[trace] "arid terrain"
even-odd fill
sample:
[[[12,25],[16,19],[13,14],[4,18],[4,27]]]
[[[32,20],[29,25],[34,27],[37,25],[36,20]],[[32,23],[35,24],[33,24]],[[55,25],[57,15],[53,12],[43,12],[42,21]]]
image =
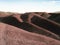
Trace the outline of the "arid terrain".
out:
[[[60,13],[54,13],[40,12],[32,12],[20,13],[6,12],[0,12],[0,45],[60,45],[60,19],[59,21],[60,17]]]

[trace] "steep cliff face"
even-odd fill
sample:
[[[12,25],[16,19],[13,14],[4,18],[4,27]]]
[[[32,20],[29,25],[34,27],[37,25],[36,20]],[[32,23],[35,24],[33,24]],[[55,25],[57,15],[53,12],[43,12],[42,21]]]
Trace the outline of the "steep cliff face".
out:
[[[6,12],[0,12],[0,27],[1,33],[0,31],[1,35],[1,45],[5,45],[3,44],[10,45],[60,45],[60,31],[59,33],[60,27],[60,23],[54,20],[59,20],[55,17],[60,17],[58,16],[54,13],[55,14],[43,12],[29,12],[22,14],[18,13]],[[41,39],[42,37],[42,41]],[[5,41],[6,39],[6,43]],[[46,43],[45,41],[46,39]],[[5,38],[2,38],[3,37]]]

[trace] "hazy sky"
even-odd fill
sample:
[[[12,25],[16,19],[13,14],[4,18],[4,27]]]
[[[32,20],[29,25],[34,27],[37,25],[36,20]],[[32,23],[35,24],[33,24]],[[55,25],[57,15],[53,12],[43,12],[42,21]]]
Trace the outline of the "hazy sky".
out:
[[[58,0],[0,0],[0,11],[5,11],[9,12],[7,11],[12,12],[18,12],[22,13],[27,12],[34,12],[32,11],[37,12],[42,12],[40,11],[45,12],[53,12],[60,11],[60,1]]]

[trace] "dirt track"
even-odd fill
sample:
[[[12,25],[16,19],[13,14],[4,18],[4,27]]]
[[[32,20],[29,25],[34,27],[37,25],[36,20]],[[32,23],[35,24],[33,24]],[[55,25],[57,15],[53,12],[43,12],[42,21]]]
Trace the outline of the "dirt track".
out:
[[[11,13],[11,12],[0,12],[0,45],[60,45],[60,37],[59,36],[60,36],[60,32],[59,31],[60,30],[60,24],[55,22],[55,21],[48,19],[52,15],[49,14],[44,12],[42,13],[42,12],[30,12],[30,13],[19,14],[19,13]],[[54,28],[50,28],[49,25],[53,26]],[[38,17],[38,18],[35,18],[34,16]],[[42,25],[42,26],[38,26],[38,25]],[[56,31],[53,33],[53,31]],[[34,19],[32,20],[32,18]],[[40,21],[39,19],[41,19]],[[37,22],[36,20],[38,20]],[[32,23],[34,21],[34,23]],[[35,25],[34,23],[36,23]],[[56,24],[57,26],[55,26]],[[48,26],[45,26],[48,25]],[[44,19],[42,20],[42,19]],[[45,24],[47,24],[45,25]],[[57,30],[57,29],[59,29]],[[34,18],[33,17],[34,17]],[[38,18],[39,18],[39,19]],[[44,21],[45,20],[45,21]],[[48,21],[48,22],[47,22]],[[52,29],[52,30],[51,30]],[[51,31],[50,30],[51,30]],[[56,34],[55,34],[56,33]]]

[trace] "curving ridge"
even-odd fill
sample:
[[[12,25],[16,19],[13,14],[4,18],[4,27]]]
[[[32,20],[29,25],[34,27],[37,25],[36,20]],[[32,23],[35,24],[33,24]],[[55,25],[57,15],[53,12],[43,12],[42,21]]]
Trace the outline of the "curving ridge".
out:
[[[26,13],[21,16],[24,21],[30,23],[34,24],[40,27],[43,27],[44,28],[57,34],[60,35],[59,31],[60,29],[60,24],[54,21],[42,16],[38,16],[40,15],[34,13],[34,14],[31,13],[29,14]],[[24,18],[27,17],[27,19]],[[48,16],[48,15],[47,14],[47,16]],[[51,14],[51,16],[52,16],[52,15]]]
[[[60,23],[60,19],[59,21],[60,17],[60,13],[49,13],[51,16],[47,19],[50,19],[58,23]]]
[[[0,43],[1,45],[7,44],[7,45],[20,45],[21,44],[21,45],[60,45],[59,41],[60,42],[60,35],[58,31],[60,30],[60,24],[59,23],[57,23],[54,21],[49,19],[49,17],[51,17],[52,15],[50,15],[49,13],[45,13],[45,12],[29,12],[29,13],[19,14],[19,13],[11,13],[10,11],[9,14],[6,11],[5,13],[2,13],[3,15],[0,14],[0,29],[1,30],[0,33],[1,33],[1,41],[0,41],[1,43]],[[51,26],[53,26],[54,28],[50,28],[50,27],[48,27],[46,28],[46,25],[48,25],[49,26],[49,24],[52,24]],[[54,31],[54,28],[59,29],[54,32],[53,32]],[[35,18],[35,16],[39,18]],[[43,25],[43,26],[39,26],[39,25]],[[2,37],[5,37],[2,39]],[[38,20],[37,22],[36,20]],[[42,24],[42,23],[44,23],[44,24]],[[53,29],[52,31],[51,29]],[[58,32],[57,34],[56,32]],[[19,36],[21,37],[19,38]],[[29,38],[27,39],[27,37]],[[41,38],[43,39],[41,40]],[[23,41],[23,39],[25,40]],[[5,42],[6,39],[6,42]],[[23,44],[20,43],[23,43]],[[39,22],[41,22],[39,23]],[[45,25],[45,24],[47,24]],[[6,25],[4,26],[4,25]],[[55,25],[57,25],[55,26]],[[15,35],[17,35],[15,36]],[[12,39],[12,38],[14,38]],[[26,40],[28,40],[26,41]],[[15,42],[17,42],[15,43]],[[10,13],[11,13],[11,14]],[[33,17],[34,17],[34,18]],[[40,19],[40,20],[39,19]],[[43,21],[43,22],[42,21]],[[48,22],[47,21],[48,21]],[[33,22],[34,22],[34,23]],[[40,23],[41,23],[41,24]],[[56,33],[56,34],[55,34]],[[4,36],[5,35],[5,36]],[[3,40],[4,39],[4,40]],[[15,39],[16,39],[16,40]],[[21,39],[22,39],[22,40]],[[14,40],[15,40],[15,41]],[[21,40],[21,41],[20,41]],[[46,40],[46,41],[45,41]],[[22,42],[21,41],[22,41]],[[24,42],[25,41],[25,42]],[[32,43],[33,42],[33,43]],[[58,43],[57,42],[58,42]],[[32,43],[32,44],[31,43]],[[51,43],[51,44],[50,44]]]
[[[34,33],[28,32],[22,29],[9,25],[4,23],[0,23],[0,37],[1,41],[0,39],[0,45],[60,45],[60,41],[50,38],[51,37],[46,37],[46,36]]]

